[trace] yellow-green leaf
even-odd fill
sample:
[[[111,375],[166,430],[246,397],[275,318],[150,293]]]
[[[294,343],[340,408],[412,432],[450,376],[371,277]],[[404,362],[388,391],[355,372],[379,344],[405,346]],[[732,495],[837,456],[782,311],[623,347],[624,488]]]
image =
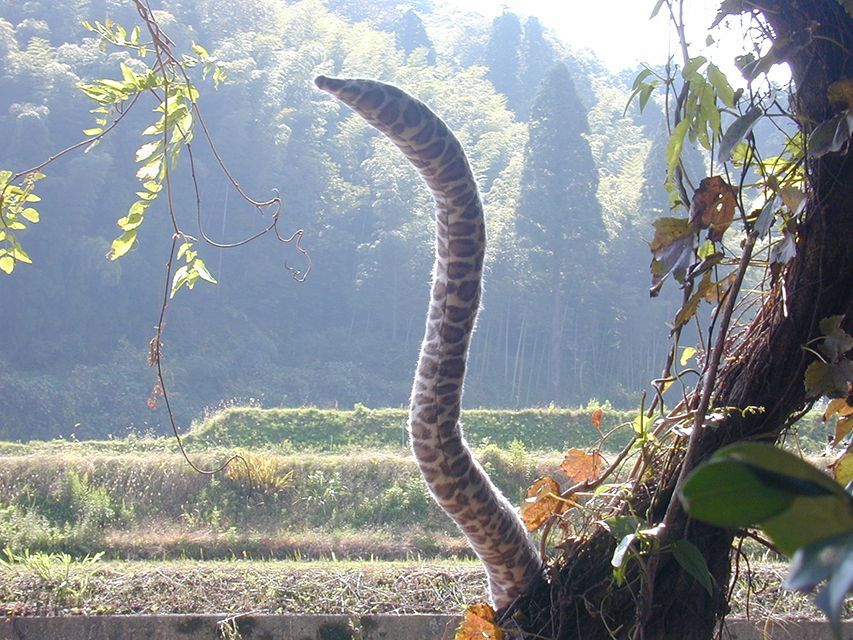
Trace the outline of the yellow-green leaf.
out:
[[[12,257],[8,255],[0,256],[0,270],[4,271],[7,274],[11,274],[14,269],[15,265],[15,261]]]
[[[39,213],[36,209],[32,208],[25,208],[20,212],[23,217],[27,220],[32,223],[38,223],[40,219]]]
[[[135,228],[126,231],[112,242],[110,251],[106,256],[111,260],[117,260],[128,253],[136,242],[137,232]]]
[[[689,119],[684,119],[676,125],[669,138],[666,151],[667,171],[668,179],[672,179],[674,174],[675,169],[680,159],[684,143],[684,140],[690,124]]]

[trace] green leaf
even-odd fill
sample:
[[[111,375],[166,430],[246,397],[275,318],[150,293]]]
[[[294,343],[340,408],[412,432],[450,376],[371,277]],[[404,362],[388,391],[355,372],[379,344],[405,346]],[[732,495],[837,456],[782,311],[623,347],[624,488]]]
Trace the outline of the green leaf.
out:
[[[756,123],[764,114],[763,110],[759,106],[755,106],[738,118],[731,124],[722,137],[718,151],[718,161],[721,163],[727,162],[731,157],[735,147],[752,129]]]
[[[25,219],[32,223],[38,223],[40,219],[39,213],[36,209],[27,207],[23,209],[20,213]]]
[[[853,115],[849,110],[845,110],[818,125],[812,132],[808,139],[807,152],[812,158],[817,158],[827,154],[842,151],[851,135]]]
[[[639,529],[648,523],[635,516],[614,516],[603,521],[603,522],[614,539],[620,540],[630,533],[636,533]]]
[[[697,354],[697,349],[693,347],[685,347],[682,353],[680,358],[680,362],[681,366],[686,366],[690,359],[691,359]]]
[[[645,437],[652,424],[651,419],[643,414],[640,414],[633,419],[632,426],[634,431],[640,438]]]
[[[681,490],[679,497],[691,517],[722,527],[732,528],[753,526],[785,510],[793,501],[793,497],[785,492],[766,487],[750,469],[740,462],[731,460],[712,460],[691,471]]]
[[[649,17],[649,21],[650,20],[656,17],[656,16],[660,10],[663,4],[664,0],[657,0],[657,1]]]
[[[679,162],[681,155],[686,134],[690,125],[690,121],[686,118],[678,123],[672,132],[668,141],[666,151],[667,173],[668,179],[672,179],[674,175],[675,169]]]
[[[192,43],[192,49],[201,59],[205,59],[209,57],[207,50],[202,46],[196,43]]]
[[[704,56],[698,56],[688,60],[682,71],[682,77],[686,80],[692,80],[691,76],[695,75],[699,69],[708,61]]]
[[[735,107],[734,91],[727,79],[726,75],[714,64],[710,63],[707,70],[708,79],[720,100],[726,107],[733,108]]]
[[[190,279],[189,265],[184,265],[177,269],[173,277],[172,285],[170,294],[170,298],[173,298],[182,286],[188,285],[192,289],[192,283]]]
[[[10,251],[12,258],[17,262],[21,262],[29,264],[33,263],[29,256],[17,242],[13,238],[13,245]]]
[[[849,361],[826,363],[820,360],[815,360],[806,369],[804,381],[808,398],[818,398],[823,396],[834,397],[840,397],[847,395],[848,382],[851,378],[853,367]]]
[[[713,579],[706,562],[705,558],[695,544],[685,539],[679,539],[671,545],[671,550],[675,559],[682,568],[699,582],[705,589],[709,595],[713,596]]]
[[[163,166],[163,155],[158,155],[141,167],[136,174],[137,178],[144,181],[154,181],[159,177]]]
[[[97,128],[92,128],[83,130],[83,134],[87,136],[95,136],[99,135],[103,133],[103,129],[99,127]]]
[[[722,448],[711,458],[715,460],[732,459],[747,463],[755,467],[759,467],[769,472],[786,475],[791,478],[803,480],[821,487],[822,491],[842,497],[846,499],[847,495],[843,488],[831,478],[798,456],[793,454],[778,447],[760,443],[739,443]]]
[[[106,256],[111,260],[117,260],[128,253],[136,242],[137,232],[135,228],[126,231],[112,242],[110,251]]]
[[[853,513],[848,496],[827,495],[819,497],[798,497],[793,500],[790,506],[779,514],[763,521],[761,527],[785,555],[791,556],[797,549],[821,539],[830,536],[853,532]]]
[[[841,326],[845,316],[837,315],[822,319],[819,324],[823,339],[819,347],[820,352],[831,361],[835,361],[843,358],[845,354],[853,348],[853,339]]]
[[[764,238],[767,234],[772,225],[774,217],[774,207],[778,196],[774,193],[766,202],[762,208],[754,225],[755,231],[759,234],[759,238]]]
[[[198,258],[193,261],[193,268],[200,278],[208,282],[213,284],[217,284],[217,280],[213,277],[207,269],[202,259]]]
[[[159,141],[144,144],[137,149],[135,156],[136,162],[143,162],[147,160],[159,150],[162,146],[162,140],[157,140]]]
[[[4,255],[0,257],[0,269],[7,274],[11,274],[14,269],[15,265],[15,261],[10,255]]]

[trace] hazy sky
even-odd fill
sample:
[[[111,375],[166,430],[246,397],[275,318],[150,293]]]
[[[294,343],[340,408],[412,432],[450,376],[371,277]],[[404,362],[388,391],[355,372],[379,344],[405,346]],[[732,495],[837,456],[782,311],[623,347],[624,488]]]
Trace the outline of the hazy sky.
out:
[[[650,22],[649,17],[654,5],[654,0],[597,0],[593,2],[576,0],[444,0],[452,4],[476,11],[490,17],[497,15],[505,8],[522,16],[537,15],[546,26],[557,32],[563,40],[575,47],[592,49],[600,60],[613,70],[635,67],[638,62],[660,63],[665,61],[672,48],[677,46],[668,24],[666,7],[662,8],[658,16]],[[685,0],[685,21],[690,28],[687,35],[694,40],[691,55],[702,54],[721,59],[717,63],[726,62],[739,52],[740,36],[722,29],[716,36],[724,43],[713,46],[710,52],[705,52],[705,37],[720,4],[720,0]]]

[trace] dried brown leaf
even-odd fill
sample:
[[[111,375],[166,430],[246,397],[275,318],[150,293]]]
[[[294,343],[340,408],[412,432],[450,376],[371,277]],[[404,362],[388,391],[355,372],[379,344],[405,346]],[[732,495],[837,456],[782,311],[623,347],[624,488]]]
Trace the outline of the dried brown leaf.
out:
[[[563,462],[561,463],[560,467],[573,483],[588,482],[598,479],[603,469],[604,464],[604,460],[602,456],[597,450],[589,453],[572,447],[566,454]]]
[[[495,623],[495,612],[491,605],[482,602],[469,605],[466,610],[461,623],[454,635],[454,640],[503,640],[504,636],[503,631]]]
[[[534,531],[553,515],[558,515],[564,512],[568,506],[567,502],[560,498],[560,487],[558,482],[549,476],[544,476],[536,480],[527,491],[527,496],[523,502],[520,510],[522,519],[529,531]]]
[[[736,202],[735,193],[732,187],[720,176],[712,176],[702,180],[698,189],[694,192],[690,210],[690,224],[695,228],[708,229],[708,238],[713,241],[721,240],[725,231],[730,225],[734,217]]]
[[[591,416],[591,420],[593,425],[596,429],[600,431],[602,426],[603,411],[600,407],[592,412]]]

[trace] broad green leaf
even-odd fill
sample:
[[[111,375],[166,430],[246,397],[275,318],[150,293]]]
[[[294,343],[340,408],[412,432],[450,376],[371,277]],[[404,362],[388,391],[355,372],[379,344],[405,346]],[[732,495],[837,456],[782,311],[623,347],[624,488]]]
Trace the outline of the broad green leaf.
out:
[[[823,396],[836,397],[847,393],[848,386],[853,370],[850,361],[833,362],[827,363],[820,360],[816,360],[807,367],[804,378],[804,382],[808,398],[818,398]]]
[[[653,91],[656,87],[656,84],[652,83],[645,83],[641,88],[639,94],[639,106],[641,114],[643,112],[651,95]]]
[[[682,568],[699,582],[705,589],[709,595],[713,596],[713,579],[706,562],[705,558],[695,544],[685,539],[681,539],[674,542],[671,546],[671,550],[675,559]]]
[[[777,197],[775,192],[766,202],[762,208],[755,223],[755,230],[758,234],[760,238],[764,238],[767,234],[772,225],[774,218],[774,208]]]
[[[734,108],[735,104],[734,96],[734,92],[724,73],[714,64],[710,63],[707,70],[708,79],[721,102],[727,107]]]
[[[38,223],[40,219],[39,213],[36,209],[27,207],[23,209],[20,213],[25,219],[32,223]]]
[[[632,425],[634,432],[640,437],[644,437],[652,425],[652,420],[644,414],[640,414],[634,418]]]
[[[95,136],[99,135],[103,133],[103,128],[97,127],[99,128],[92,128],[83,130],[83,134],[87,136]]]
[[[704,129],[704,122],[708,125],[715,140],[720,135],[721,129],[721,119],[720,112],[717,107],[714,91],[711,85],[707,84],[703,87],[700,97],[700,108],[701,120],[703,120],[702,128]]]
[[[189,284],[190,288],[192,287],[190,279],[189,265],[183,265],[177,269],[173,277],[172,285],[170,294],[170,298],[173,298],[182,286]]]
[[[677,165],[680,159],[686,135],[691,122],[686,118],[677,124],[669,138],[666,151],[667,173],[669,179],[672,179]]]
[[[800,479],[819,486],[823,492],[848,497],[843,488],[835,482],[827,475],[805,461],[800,457],[778,447],[759,443],[740,443],[725,447],[714,454],[713,460],[731,459],[747,463],[755,467],[759,467],[769,472],[788,476],[795,479]]]
[[[753,526],[787,509],[794,500],[790,494],[766,486],[746,465],[734,460],[711,460],[692,471],[681,489],[680,498],[690,516],[718,526],[732,528]]]
[[[620,540],[631,533],[635,533],[641,528],[646,526],[646,522],[635,516],[616,516],[605,519],[603,523],[615,540]]]
[[[159,177],[163,167],[163,155],[158,155],[149,161],[138,170],[136,174],[137,178],[144,181],[154,181]]]
[[[31,264],[32,260],[19,244],[15,241],[13,246],[10,251],[12,258],[17,262],[22,262],[27,264]]]
[[[707,58],[701,55],[694,58],[689,59],[682,71],[682,77],[686,80],[690,81],[700,68],[707,62]]]
[[[755,106],[738,118],[731,124],[722,137],[718,152],[718,161],[722,163],[726,162],[732,157],[732,153],[735,147],[752,129],[756,123],[763,115],[763,111],[759,106]]]
[[[136,162],[142,162],[147,160],[162,147],[162,140],[157,140],[159,141],[144,144],[137,149],[135,157]]]
[[[765,532],[785,555],[790,556],[799,548],[826,537],[853,532],[853,510],[851,506],[849,496],[826,495],[821,497],[798,497],[793,500],[789,507],[780,513],[761,522],[760,525]]]
[[[217,284],[217,281],[207,269],[202,259],[196,258],[193,262],[193,268],[200,278],[208,282],[213,284]]]
[[[136,241],[137,233],[137,229],[132,229],[126,231],[112,242],[110,251],[107,256],[111,260],[116,260],[127,254],[131,249]]]
[[[11,274],[14,269],[15,265],[15,261],[10,255],[4,255],[0,257],[0,269],[7,274]]]
[[[842,327],[844,317],[840,315],[836,315],[822,319],[819,324],[823,339],[818,349],[825,357],[831,361],[835,361],[843,358],[845,354],[853,348],[853,337],[846,333]]]

